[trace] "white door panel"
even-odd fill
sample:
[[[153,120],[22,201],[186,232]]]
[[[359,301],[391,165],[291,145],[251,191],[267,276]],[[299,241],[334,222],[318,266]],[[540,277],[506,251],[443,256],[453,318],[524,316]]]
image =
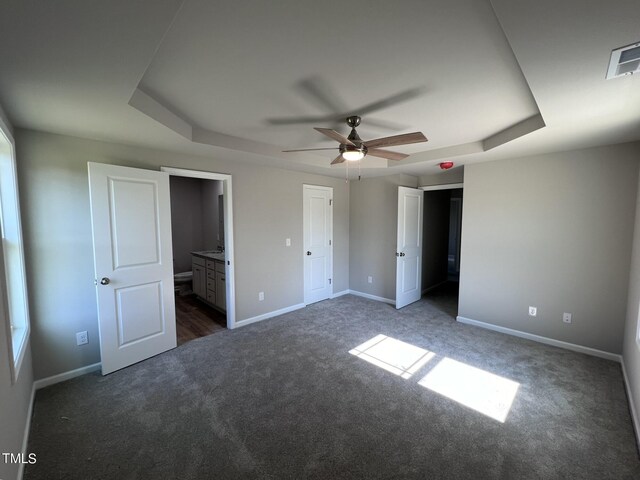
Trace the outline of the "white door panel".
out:
[[[421,295],[422,240],[423,204],[423,190],[399,187],[398,197],[397,253],[396,278],[396,308],[401,308],[420,299]]]
[[[303,215],[304,295],[304,303],[308,304],[323,300],[331,297],[333,288],[332,283],[332,189],[328,187],[319,187],[304,185],[303,190]]]
[[[121,288],[115,288],[116,306],[116,322],[118,330],[118,347],[122,348],[130,344],[164,332],[165,319],[162,304],[162,286],[159,281],[144,285],[137,285]]]
[[[95,266],[102,372],[106,374],[153,356],[176,346],[175,305],[173,295],[173,276],[170,219],[169,178],[167,173],[109,165],[89,163],[89,178]]]

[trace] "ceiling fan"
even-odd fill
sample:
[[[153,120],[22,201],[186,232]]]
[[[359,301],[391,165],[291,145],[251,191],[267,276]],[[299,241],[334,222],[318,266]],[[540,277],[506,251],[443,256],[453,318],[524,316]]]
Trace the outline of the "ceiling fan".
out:
[[[403,153],[385,150],[382,150],[380,147],[396,146],[422,142],[426,142],[427,139],[422,132],[416,132],[380,138],[367,141],[363,141],[359,136],[355,128],[360,125],[361,117],[353,115],[346,118],[346,123],[351,129],[351,133],[346,137],[332,129],[322,128],[314,128],[319,132],[341,143],[337,148],[340,153],[331,163],[331,165],[342,163],[345,161],[359,161],[367,155],[398,161],[409,156]],[[288,150],[282,152],[318,151],[321,150],[335,150],[336,146],[332,148],[319,148]]]

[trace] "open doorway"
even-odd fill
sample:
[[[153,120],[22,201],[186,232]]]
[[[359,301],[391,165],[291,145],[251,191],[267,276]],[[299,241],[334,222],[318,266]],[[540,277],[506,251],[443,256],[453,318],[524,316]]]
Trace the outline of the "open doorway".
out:
[[[170,174],[170,188],[174,283],[175,293],[177,345],[181,345],[191,340],[233,328],[233,323],[229,317],[228,301],[229,291],[227,284],[231,255],[229,251],[231,233],[228,223],[231,216],[226,214],[229,201],[230,188],[226,188],[225,179],[218,179],[222,175],[168,169]]]
[[[458,305],[459,280],[463,190],[460,184],[435,187],[423,187],[424,193],[423,227],[422,292],[423,297],[431,302],[442,311],[455,319],[457,315]]]

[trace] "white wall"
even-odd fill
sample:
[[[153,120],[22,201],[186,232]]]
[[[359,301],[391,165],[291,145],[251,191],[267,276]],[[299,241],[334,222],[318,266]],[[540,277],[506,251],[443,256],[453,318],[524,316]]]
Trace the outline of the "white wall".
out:
[[[631,262],[626,320],[624,333],[623,354],[623,359],[627,382],[629,400],[634,414],[636,434],[640,443],[640,342],[638,341],[640,309],[640,178],[639,180],[634,227],[633,251]]]
[[[9,347],[11,340],[5,327],[8,322],[6,307],[6,285],[3,273],[0,277],[0,338],[0,452],[12,453],[16,454],[22,452],[25,429],[27,423],[33,382],[31,347],[27,345],[26,350],[17,381],[16,383],[12,383],[10,364],[13,360]],[[0,479],[14,479],[18,477],[19,466],[15,464],[6,464],[0,457]],[[9,141],[13,140],[11,127],[0,106],[0,126],[9,137]],[[2,252],[0,248],[0,261],[2,261]]]
[[[621,353],[627,297],[640,153],[640,143],[634,143],[557,153],[533,157],[469,165],[465,168],[459,316],[614,353]],[[569,325],[562,322],[563,311],[573,313],[573,323]],[[538,307],[538,317],[528,317],[529,305]]]
[[[41,378],[85,366],[99,361],[98,336],[87,174],[87,161],[159,170],[160,165],[231,174],[233,178],[234,236],[235,240],[236,314],[239,321],[303,302],[302,209],[303,183],[334,187],[334,292],[349,288],[349,187],[340,179],[259,166],[217,158],[198,157],[17,129],[16,134],[28,280],[31,295],[32,341],[35,378]],[[90,343],[81,347],[75,346],[75,331],[88,330]],[[258,301],[259,291],[265,291],[265,301]],[[292,247],[285,247],[285,238],[291,238]]]
[[[395,301],[397,224],[398,196],[398,185],[414,188],[418,186],[418,178],[403,174],[385,177],[369,178],[351,182],[350,211],[350,289]],[[373,276],[373,283],[367,283],[367,276]]]

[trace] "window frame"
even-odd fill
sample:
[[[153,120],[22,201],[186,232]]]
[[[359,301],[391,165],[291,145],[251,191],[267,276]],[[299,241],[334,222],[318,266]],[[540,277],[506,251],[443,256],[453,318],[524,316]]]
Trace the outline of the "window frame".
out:
[[[17,382],[22,366],[30,336],[29,300],[27,287],[19,196],[15,147],[15,141],[8,124],[0,114],[0,142],[5,143],[0,150],[0,237],[2,244],[0,251],[0,306],[3,321],[6,332],[10,371],[13,385]],[[12,248],[17,250],[8,255],[9,242],[13,243]],[[10,260],[13,268],[8,265],[7,256],[12,256]],[[10,238],[6,237],[7,231],[11,231]]]

